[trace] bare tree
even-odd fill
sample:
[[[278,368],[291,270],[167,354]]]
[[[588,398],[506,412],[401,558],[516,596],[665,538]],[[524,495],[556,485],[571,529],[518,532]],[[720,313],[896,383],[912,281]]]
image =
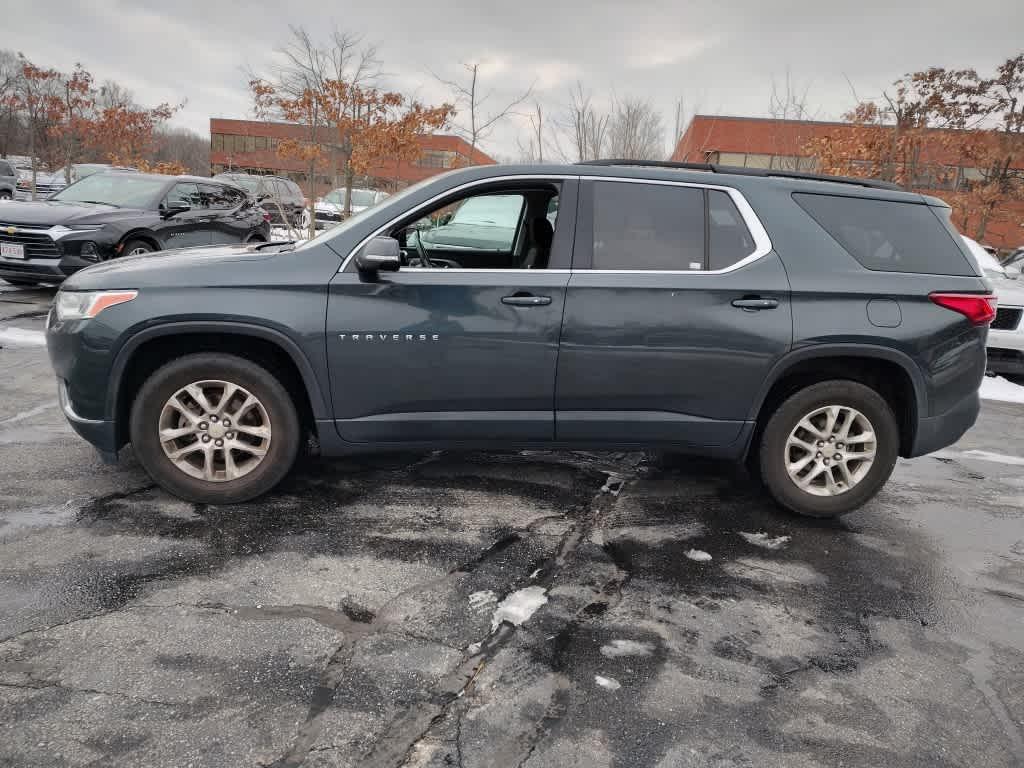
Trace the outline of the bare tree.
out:
[[[571,147],[569,152],[560,152],[566,159],[577,162],[601,158],[604,154],[609,124],[609,116],[599,111],[593,104],[592,96],[585,88],[582,83],[578,81],[570,94],[569,104],[563,122],[563,129],[568,133]]]
[[[471,144],[471,152],[470,163],[476,164],[476,147],[488,137],[496,126],[511,115],[517,107],[532,95],[533,85],[497,109],[489,110],[484,106],[494,95],[493,89],[481,96],[479,63],[466,64],[462,65],[467,73],[467,80],[463,82],[444,79],[435,74],[435,78],[450,90],[456,107],[460,111],[468,114],[469,126],[455,126],[455,131]]]
[[[210,145],[209,138],[183,127],[163,127],[156,131],[158,138],[157,147],[153,160],[158,163],[162,162],[179,164],[185,167],[192,173],[198,175],[207,175],[210,171],[210,161],[209,157]]]
[[[18,147],[16,143],[22,132],[14,97],[19,88],[19,80],[21,76],[21,64],[16,54],[8,50],[0,50],[0,157],[5,157],[13,148]]]
[[[339,134],[338,126],[349,116],[321,113],[321,105],[332,101],[327,95],[341,83],[352,89],[370,87],[380,77],[380,64],[375,46],[363,44],[361,37],[334,28],[325,45],[318,44],[305,28],[290,26],[291,39],[278,51],[284,61],[267,79],[252,71],[248,72],[250,82],[266,81],[274,92],[295,101],[306,100],[310,108],[303,121],[306,132],[304,145],[325,150],[307,153],[308,197],[312,204],[317,195],[317,168],[328,156],[335,186],[340,186],[341,173],[350,199],[354,173],[346,159],[351,157],[352,147]],[[315,236],[315,217],[310,215],[309,236]],[[355,109],[360,101],[353,99],[351,103]],[[350,210],[350,203],[346,200],[346,210]]]
[[[521,139],[517,137],[517,143],[520,153],[520,161],[530,163],[544,163],[544,153],[545,137],[542,106],[539,101],[535,101],[533,111],[527,116],[531,127],[530,136],[527,144],[523,145]]]
[[[664,129],[661,116],[651,103],[635,97],[627,97],[615,100],[608,124],[608,152],[612,157],[639,160],[664,159]]]

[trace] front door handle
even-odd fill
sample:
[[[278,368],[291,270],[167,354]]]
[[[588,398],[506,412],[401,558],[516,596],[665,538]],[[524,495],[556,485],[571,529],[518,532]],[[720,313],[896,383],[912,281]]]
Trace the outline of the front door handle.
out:
[[[519,293],[504,297],[500,300],[507,305],[528,307],[535,306],[543,306],[551,304],[551,297],[547,296],[539,296],[523,293]]]
[[[773,298],[751,297],[743,297],[745,298],[736,299],[731,302],[732,306],[750,311],[759,310],[776,309],[779,304],[778,300]]]

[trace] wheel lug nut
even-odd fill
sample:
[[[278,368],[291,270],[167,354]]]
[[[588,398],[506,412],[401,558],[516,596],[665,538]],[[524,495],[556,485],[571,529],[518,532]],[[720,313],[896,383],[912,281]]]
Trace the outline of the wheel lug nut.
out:
[[[227,417],[222,420],[222,424],[226,427],[230,427],[230,421]]]
[[[213,422],[217,422],[218,421],[218,417],[216,415],[212,415],[209,419]]]
[[[819,459],[822,457],[822,453],[820,451],[816,453],[815,458]]]
[[[202,440],[202,442],[207,443],[211,440],[210,439],[209,435],[203,435]]]
[[[842,457],[841,458],[841,454],[837,453],[833,457],[835,461],[840,461]]]
[[[223,441],[222,439],[218,439],[215,441],[215,445],[219,447],[223,446]]]
[[[207,430],[209,425],[205,422],[200,422],[198,426],[200,430]]]
[[[838,442],[836,446],[839,450],[842,450],[844,448],[844,444],[842,442]]]
[[[830,464],[830,460],[827,458],[825,458],[823,463],[827,466]]]
[[[824,442],[819,440],[817,443],[818,448],[819,447],[823,447],[824,446]]]
[[[235,433],[233,432],[228,432],[226,435],[227,438],[233,440],[235,437]]]

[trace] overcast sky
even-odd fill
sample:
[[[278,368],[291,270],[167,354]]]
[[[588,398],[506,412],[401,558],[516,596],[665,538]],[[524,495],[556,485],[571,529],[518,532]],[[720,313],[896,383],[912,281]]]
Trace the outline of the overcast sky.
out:
[[[1024,7],[1019,0],[986,0],[916,3],[816,0],[698,0],[637,0],[626,2],[555,0],[394,2],[386,0],[300,2],[296,0],[174,0],[47,0],[5,3],[0,47],[18,49],[38,64],[68,69],[79,61],[99,79],[120,80],[142,104],[188,101],[174,122],[208,135],[208,117],[247,117],[252,110],[243,69],[270,66],[274,51],[289,38],[288,24],[302,24],[312,32],[329,30],[333,24],[376,45],[386,73],[385,84],[428,101],[442,102],[449,95],[430,73],[457,78],[461,62],[480,62],[484,87],[495,89],[490,103],[496,107],[533,83],[536,97],[553,118],[564,105],[570,88],[579,79],[601,99],[613,93],[648,98],[663,112],[667,133],[672,131],[677,100],[704,113],[765,115],[773,78],[781,85],[788,71],[818,119],[835,119],[852,105],[851,84],[860,97],[872,96],[905,72],[933,66],[989,68],[1024,49]],[[510,121],[483,143],[486,151],[510,159],[517,158],[517,125]]]

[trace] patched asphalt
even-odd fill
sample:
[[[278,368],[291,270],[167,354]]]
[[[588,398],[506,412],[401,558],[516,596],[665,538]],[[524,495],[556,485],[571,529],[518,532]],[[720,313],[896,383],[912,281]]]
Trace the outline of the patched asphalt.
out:
[[[727,465],[655,455],[536,452],[395,455],[342,460],[304,459],[279,490],[256,502],[224,508],[183,503],[154,487],[127,450],[118,465],[107,466],[64,424],[40,333],[52,291],[0,289],[0,766],[311,766],[459,766],[721,768],[737,766],[1024,766],[1024,406],[985,402],[979,423],[959,444],[936,456],[900,462],[887,489],[864,509],[837,521],[807,521],[776,509],[743,473]],[[521,624],[492,626],[496,608],[541,595],[544,602]]]

